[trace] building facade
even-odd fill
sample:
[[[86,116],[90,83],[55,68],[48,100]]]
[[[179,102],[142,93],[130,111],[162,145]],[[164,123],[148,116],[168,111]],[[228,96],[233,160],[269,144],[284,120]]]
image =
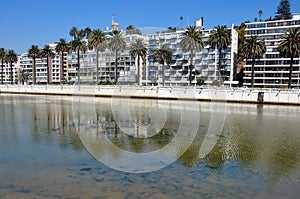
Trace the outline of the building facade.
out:
[[[118,53],[118,82],[125,84],[133,84],[137,82],[137,72],[136,57],[133,57],[130,53],[130,46],[132,42],[139,38],[145,39],[140,35],[134,34],[126,35],[123,33],[125,37],[126,43],[126,50]],[[115,81],[116,73],[116,66],[115,53],[107,49],[103,52],[99,52],[98,61],[99,66],[98,75],[100,82],[105,82],[109,81],[111,82]],[[80,77],[82,82],[96,82],[96,66],[97,60],[96,51],[93,49],[85,52],[81,53],[80,58]],[[77,72],[78,68],[77,54],[74,52],[70,52],[68,56],[68,70],[69,80],[76,81]]]
[[[18,62],[16,63],[12,63],[12,67],[11,67],[10,63],[4,62],[3,61],[3,66],[1,65],[0,68],[0,73],[1,75],[0,82],[1,85],[2,81],[3,78],[3,84],[11,84],[11,78],[14,84],[15,83],[17,82],[17,74]],[[12,72],[11,71],[12,68]],[[1,64],[1,62],[0,63]]]
[[[246,23],[246,37],[250,37],[252,35],[257,35],[265,41],[266,48],[266,52],[263,56],[263,58],[256,61],[255,65],[255,69],[254,86],[257,87],[287,88],[288,82],[289,71],[290,63],[290,58],[283,58],[279,53],[277,49],[279,43],[281,38],[289,28],[293,28],[300,27],[300,15],[299,14],[295,15],[294,14],[292,19],[284,20],[266,21]],[[292,78],[292,87],[300,87],[300,75],[299,66],[300,68],[299,58],[294,58],[294,64]],[[244,86],[251,86],[251,70],[252,64],[250,60],[246,62],[245,69]]]
[[[49,67],[50,73],[49,71],[50,79],[50,83],[53,84],[58,84],[62,81],[60,78],[60,70],[61,56],[57,53],[55,52],[55,48],[56,44],[49,44],[55,55],[49,59]],[[47,58],[36,58],[36,83],[39,84],[47,84]],[[27,83],[31,84],[32,82],[32,67],[33,61],[31,57],[30,56],[29,58],[27,53],[25,53],[20,56],[19,57],[19,67],[23,69],[28,74],[28,79]],[[68,56],[65,56],[65,60],[63,62],[65,66],[64,73],[64,79],[67,79],[67,70],[66,65],[67,67],[66,57]],[[67,55],[67,53],[64,54]]]
[[[165,85],[189,85],[189,67],[190,63],[189,54],[182,51],[180,47],[181,35],[187,30],[183,29],[175,32],[159,33],[147,35],[149,54],[147,72],[147,78],[146,83],[155,83],[162,84],[162,68],[161,64],[154,61],[153,54],[153,50],[164,44],[172,50],[173,52],[171,63],[165,66]],[[192,83],[197,83],[197,77],[200,77],[204,79],[206,83],[211,83],[215,80],[219,79],[219,73],[218,66],[219,57],[218,50],[214,47],[209,45],[208,41],[211,30],[204,30],[202,26],[198,26],[200,33],[204,35],[204,47],[202,51],[195,53],[192,65]],[[220,71],[224,81],[230,84],[233,83],[236,69],[236,63],[238,35],[236,31],[232,27],[231,29],[232,41],[230,46],[226,49],[222,49],[222,65]],[[195,25],[199,24],[197,20]]]

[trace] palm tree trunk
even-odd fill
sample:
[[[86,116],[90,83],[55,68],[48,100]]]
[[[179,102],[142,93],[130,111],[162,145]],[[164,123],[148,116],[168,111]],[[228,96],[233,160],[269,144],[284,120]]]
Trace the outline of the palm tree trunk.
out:
[[[138,54],[138,85],[140,86],[141,85],[140,82],[140,57]]]
[[[222,80],[223,80],[222,74],[221,74],[222,60],[222,48],[219,48],[219,70],[218,68],[219,72],[219,79]]]
[[[292,85],[292,73],[293,69],[292,71],[293,67],[293,60],[294,58],[292,54],[290,62],[289,74],[288,87],[290,89]]]
[[[252,66],[251,79],[251,88],[255,87],[254,86],[254,69],[255,59],[253,56],[252,61]]]
[[[78,85],[80,85],[80,50],[77,50],[77,54],[78,64],[78,70],[77,74],[78,78]]]
[[[46,64],[47,62],[47,84],[51,83],[50,82],[50,74],[49,61],[49,56],[47,56],[46,59],[47,59]]]
[[[163,60],[162,71],[162,79],[163,83],[162,81],[163,85],[164,87],[165,85],[165,69],[164,71],[165,65],[164,66],[165,62]]]
[[[115,54],[115,74],[116,72],[115,77],[115,82],[117,85],[118,81],[118,51],[116,51]]]
[[[98,86],[99,78],[99,51],[97,47],[96,49],[96,83]]]
[[[4,77],[3,74],[4,76],[3,72],[4,66],[4,62],[5,61],[1,60],[1,81],[3,85],[4,81]]]
[[[193,49],[191,52],[190,58],[189,73],[189,83],[191,86],[192,82],[192,68],[193,58],[194,54],[193,56]]]
[[[61,52],[61,56],[60,69],[60,82],[62,83],[64,76],[64,52]]]
[[[10,66],[11,80],[11,84],[13,84],[13,72],[12,61],[10,62]]]
[[[35,85],[36,83],[36,59],[34,56],[32,59],[33,63],[32,76],[32,84]]]

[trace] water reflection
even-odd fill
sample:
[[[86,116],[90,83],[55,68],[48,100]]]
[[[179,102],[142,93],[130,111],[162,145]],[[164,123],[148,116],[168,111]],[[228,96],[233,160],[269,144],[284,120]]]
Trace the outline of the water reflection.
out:
[[[0,95],[0,152],[0,163],[5,165],[10,158],[22,158],[12,153],[20,144],[28,147],[37,146],[58,146],[61,151],[68,150],[78,152],[84,151],[83,139],[99,157],[117,160],[124,156],[123,152],[117,149],[122,149],[129,152],[142,154],[158,150],[168,145],[175,138],[182,118],[181,109],[176,109],[177,102],[163,101],[166,118],[162,129],[149,137],[146,130],[156,131],[160,126],[152,128],[146,125],[151,124],[151,116],[148,112],[162,109],[161,102],[156,100],[135,100],[129,109],[132,119],[125,118],[120,115],[113,113],[111,99],[74,98],[70,97],[54,97],[20,96]],[[210,103],[197,102],[199,118],[199,122],[196,136],[187,151],[179,145],[176,152],[178,160],[175,164],[181,166],[190,172],[195,170],[200,172],[205,172],[208,176],[221,175],[223,179],[232,180],[240,177],[246,185],[256,175],[260,180],[254,182],[261,187],[267,186],[269,190],[275,190],[277,186],[287,187],[300,181],[300,136],[299,132],[300,126],[299,120],[300,112],[300,107],[269,106],[263,105],[227,104],[225,108],[227,112],[225,125],[220,138],[210,153],[203,158],[199,158],[200,150],[210,123],[214,105]],[[106,137],[115,147],[107,143],[102,136]],[[79,137],[80,133],[93,136],[87,137]],[[127,133],[126,127],[134,130]],[[188,107],[193,107],[196,105],[187,103]],[[189,110],[190,115],[194,118],[193,112]],[[181,144],[185,144],[184,135]],[[181,171],[181,175],[185,176],[185,171]],[[41,153],[38,157],[48,155]],[[131,119],[136,125],[130,124]],[[292,188],[291,192],[298,192]],[[162,173],[168,173],[167,169]]]

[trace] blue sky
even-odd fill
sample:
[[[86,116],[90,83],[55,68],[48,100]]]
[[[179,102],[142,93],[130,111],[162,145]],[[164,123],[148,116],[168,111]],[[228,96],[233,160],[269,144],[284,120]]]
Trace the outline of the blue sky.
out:
[[[85,1],[71,0],[4,0],[1,1],[0,38],[0,47],[7,49],[13,49],[19,54],[25,52],[33,44],[42,47],[47,43],[55,42],[62,38],[71,39],[68,34],[71,27],[75,26],[79,28],[89,27],[93,29],[98,28],[104,29],[111,24],[112,14],[115,13],[115,20],[120,24],[120,28],[124,29],[131,24],[139,28],[152,27],[160,27],[165,28],[171,26],[181,26],[180,16],[184,16],[183,25],[193,25],[194,21],[204,16],[204,25],[206,29],[212,28],[216,25],[225,25],[229,26],[233,23],[238,25],[242,22],[248,20],[253,21],[254,17],[258,17],[258,10],[263,10],[263,19],[274,15],[280,0],[177,0],[108,0],[104,1],[100,0],[83,0]],[[300,13],[300,4],[299,0],[290,0],[292,13]]]

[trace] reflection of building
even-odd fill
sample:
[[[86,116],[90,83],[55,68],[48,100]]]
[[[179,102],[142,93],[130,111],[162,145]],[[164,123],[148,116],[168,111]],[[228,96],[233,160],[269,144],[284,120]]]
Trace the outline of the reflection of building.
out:
[[[255,63],[255,69],[254,86],[261,87],[287,87],[289,74],[290,58],[282,58],[277,50],[278,45],[280,38],[284,35],[288,28],[293,28],[300,27],[300,14],[296,15],[293,15],[293,19],[283,20],[268,21],[254,22],[246,23],[247,28],[246,29],[247,33],[246,37],[250,37],[250,35],[258,35],[260,38],[265,40],[266,52],[262,59],[261,59]],[[300,75],[299,66],[300,68],[299,58],[294,58],[294,67],[292,77],[292,86],[300,86]],[[244,84],[249,86],[251,83],[251,70],[252,64],[250,60],[245,64],[245,82]]]
[[[165,44],[173,50],[173,57],[170,65],[165,68],[165,80],[166,84],[188,84],[189,80],[189,53],[184,53],[180,48],[181,35],[186,30],[180,30],[173,32],[151,34],[147,35],[149,51],[148,78],[148,82],[156,80],[160,83],[162,82],[162,68],[160,63],[154,62],[153,55],[153,49],[158,48],[163,44]],[[205,45],[203,51],[195,53],[194,61],[193,66],[193,83],[196,83],[196,77],[200,77],[204,78],[207,82],[211,82],[217,78],[219,74],[218,69],[218,54],[217,49],[213,47],[208,44],[208,40],[211,30],[204,30],[203,26],[199,26],[199,30],[204,36],[204,41]],[[234,44],[234,48],[230,47],[223,51],[223,55],[221,71],[223,78],[227,81],[233,81],[235,68],[235,62],[237,51],[237,33],[233,28],[231,29],[232,35],[232,43]],[[200,20],[200,22],[196,22],[196,24],[202,24]]]

